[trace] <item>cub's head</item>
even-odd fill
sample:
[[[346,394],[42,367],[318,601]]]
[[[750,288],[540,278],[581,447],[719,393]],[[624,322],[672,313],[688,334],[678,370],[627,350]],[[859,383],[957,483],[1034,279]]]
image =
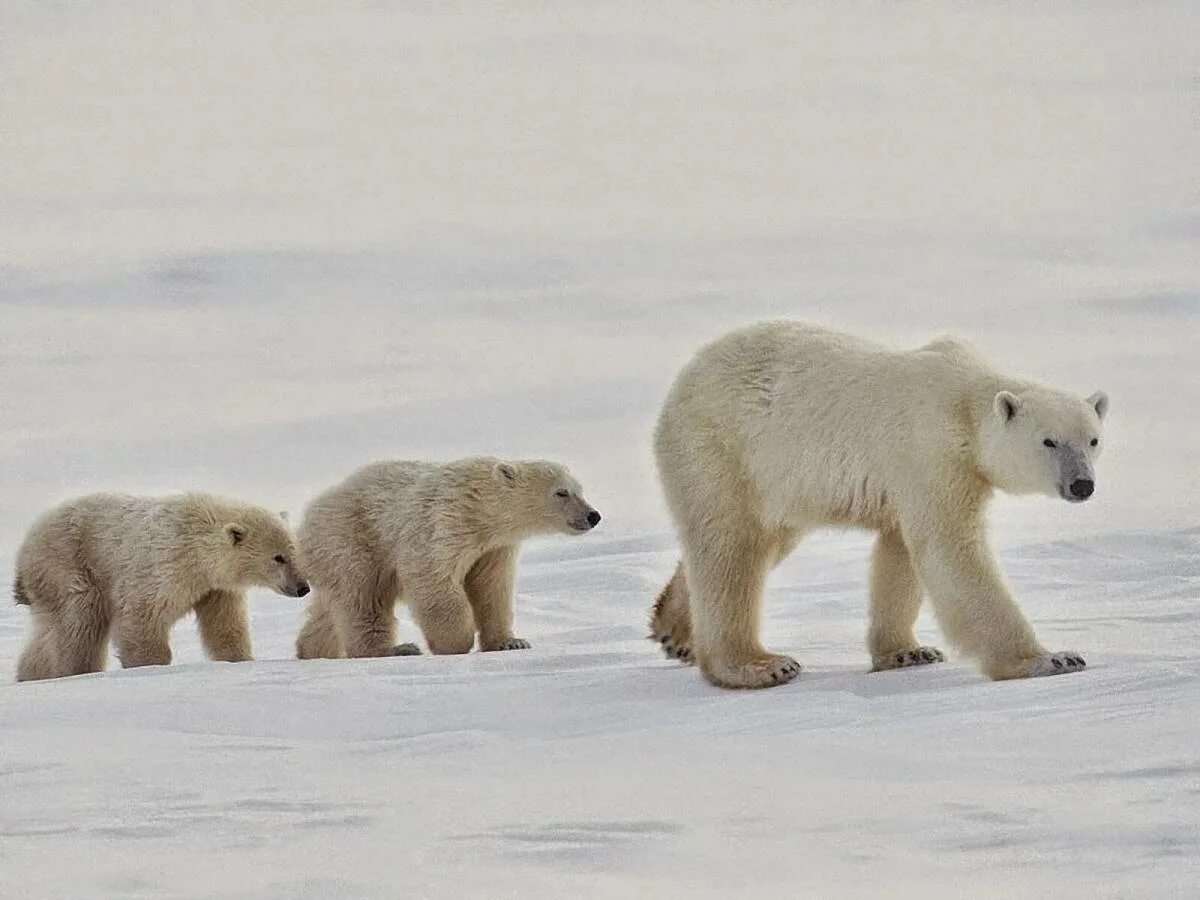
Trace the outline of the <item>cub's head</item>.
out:
[[[247,507],[240,512],[237,520],[225,523],[221,531],[227,548],[226,567],[231,581],[240,586],[259,586],[271,589],[288,596],[302,597],[309,593],[309,586],[297,569],[295,546],[289,530],[281,518],[263,509]]]
[[[502,515],[511,516],[512,530],[529,534],[548,533],[582,534],[594,528],[601,520],[601,514],[585,500],[579,482],[570,475],[566,468],[556,463],[544,461],[500,461],[493,468],[493,476],[500,490]]]
[[[1108,396],[1100,390],[1086,399],[1047,388],[1034,387],[1018,392],[1000,391],[995,396],[981,430],[981,463],[985,475],[994,486],[1009,493],[1018,494],[1038,493],[1059,497],[1070,502],[1082,502],[1091,497],[1095,488],[1094,462],[1103,448],[1102,423],[1108,408]]]

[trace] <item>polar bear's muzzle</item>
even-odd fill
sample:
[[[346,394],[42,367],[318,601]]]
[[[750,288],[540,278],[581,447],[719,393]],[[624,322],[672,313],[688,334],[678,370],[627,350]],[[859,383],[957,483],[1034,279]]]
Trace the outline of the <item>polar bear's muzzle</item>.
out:
[[[1073,501],[1077,502],[1081,502],[1088,499],[1094,491],[1094,480],[1085,478],[1080,478],[1072,481],[1069,486],[1069,493]]]
[[[585,515],[580,518],[572,519],[569,523],[572,529],[578,532],[585,532],[589,531],[597,525],[601,520],[601,515],[595,508],[588,508]]]
[[[1084,454],[1078,453],[1065,454],[1060,466],[1059,494],[1063,499],[1073,503],[1080,503],[1086,501],[1093,495],[1095,488],[1094,473],[1090,462]]]

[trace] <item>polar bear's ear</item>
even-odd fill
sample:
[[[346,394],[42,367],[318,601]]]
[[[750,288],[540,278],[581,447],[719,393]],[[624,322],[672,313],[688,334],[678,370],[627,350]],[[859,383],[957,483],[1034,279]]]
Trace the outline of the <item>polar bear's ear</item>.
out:
[[[237,523],[229,523],[224,526],[224,533],[232,545],[238,545],[245,537],[245,528],[241,525]]]
[[[278,515],[279,519],[286,523],[289,522],[289,512],[286,510],[279,510]]]
[[[497,481],[508,484],[515,484],[517,479],[517,470],[515,466],[506,462],[498,462],[495,466],[493,472]]]
[[[1021,401],[1016,395],[1008,391],[1000,391],[995,396],[993,406],[995,413],[1005,421],[1011,421],[1021,407]]]
[[[1104,419],[1109,405],[1109,399],[1107,394],[1103,391],[1097,391],[1087,398],[1087,402],[1093,407],[1100,421]]]

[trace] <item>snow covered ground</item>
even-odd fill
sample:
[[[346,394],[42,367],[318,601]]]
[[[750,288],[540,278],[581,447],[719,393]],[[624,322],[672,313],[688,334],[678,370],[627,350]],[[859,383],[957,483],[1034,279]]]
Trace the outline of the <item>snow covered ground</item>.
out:
[[[358,662],[290,660],[301,604],[254,594],[255,664],[205,663],[189,621],[176,630],[176,665],[21,686],[10,682],[28,612],[0,606],[0,897],[752,896],[1193,896],[1200,881],[1200,425],[1200,212],[1196,10],[1180,5],[756,8],[695,4],[486,12],[379,3],[356,6],[138,3],[74,6],[14,0],[0,8],[0,574],[34,514],[64,496],[101,489],[161,492],[201,486],[299,512],[317,490],[374,456],[547,455],[569,462],[606,518],[594,535],[539,543],[524,553],[517,618],[531,652]],[[870,676],[863,648],[867,536],[826,533],[803,545],[770,581],[765,639],[807,665],[799,682],[761,693],[719,692],[644,640],[646,609],[676,559],[647,444],[664,389],[697,342],[764,315],[802,316],[905,345],[953,330],[1011,368],[1081,391],[1108,390],[1113,404],[1094,502],[999,501],[993,519],[1005,569],[1045,642],[1082,651],[1090,669],[1072,677],[992,685],[962,663]]]

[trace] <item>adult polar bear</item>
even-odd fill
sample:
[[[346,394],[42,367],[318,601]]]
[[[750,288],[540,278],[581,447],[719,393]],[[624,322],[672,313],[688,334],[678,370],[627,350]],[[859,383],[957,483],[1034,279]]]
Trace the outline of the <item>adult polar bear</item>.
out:
[[[1076,503],[1091,496],[1107,397],[1102,391],[1086,398],[994,372],[964,343],[945,337],[913,351],[901,352],[799,322],[773,321],[741,327],[701,349],[677,377],[660,415],[654,441],[659,471],[682,545],[682,562],[654,605],[651,630],[670,656],[697,662],[708,680],[726,687],[765,687],[790,681],[801,671],[795,659],[766,651],[758,640],[759,607],[766,573],[789,554],[804,533],[820,525],[859,525],[879,532],[872,561],[868,643],[875,670],[940,661],[941,651],[918,645],[912,630],[925,589],[947,637],[994,679],[1050,675],[1084,668],[1077,654],[1047,652],[1019,610],[986,543],[984,511],[992,491],[1051,494]]]

